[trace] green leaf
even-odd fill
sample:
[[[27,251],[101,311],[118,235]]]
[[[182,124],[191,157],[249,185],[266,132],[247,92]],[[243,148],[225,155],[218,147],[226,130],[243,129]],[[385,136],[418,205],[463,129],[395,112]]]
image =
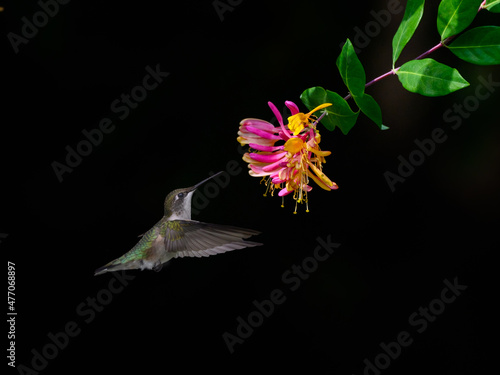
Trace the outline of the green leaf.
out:
[[[463,78],[456,69],[450,67],[428,58],[428,59],[410,61],[404,64],[398,69],[396,73],[404,88],[411,92],[418,93],[422,95],[432,97],[445,95],[470,85]]]
[[[337,59],[336,64],[344,82],[352,96],[363,95],[366,82],[366,77],[364,69],[356,54],[353,45],[348,38],[342,49],[341,53]]]
[[[441,36],[441,42],[448,37],[458,34],[470,25],[478,12],[479,7],[483,0],[442,0],[438,8],[437,27],[438,31]]]
[[[448,46],[451,52],[461,59],[474,64],[481,65],[491,65],[500,64],[500,27],[496,26],[482,26],[470,30],[461,35]]]
[[[377,126],[383,130],[389,129],[382,124],[382,113],[380,107],[373,97],[365,93],[361,96],[355,96],[354,98],[356,103],[362,112],[373,121],[375,122]]]
[[[353,112],[346,100],[336,93],[322,88],[323,87],[312,87],[303,92],[300,97],[302,101],[310,111],[319,105],[325,103],[332,103],[332,106],[323,109],[314,114],[319,116],[320,112],[326,111],[326,114],[321,121],[321,122],[327,129],[332,131],[335,127],[339,127],[343,134],[347,134],[355,124],[360,111]]]
[[[392,56],[392,65],[394,69],[396,60],[399,58],[401,52],[413,35],[423,15],[425,0],[408,0],[402,21],[393,39],[392,44],[393,53]]]
[[[500,0],[487,0],[483,8],[488,10],[488,11],[496,13],[500,13]]]

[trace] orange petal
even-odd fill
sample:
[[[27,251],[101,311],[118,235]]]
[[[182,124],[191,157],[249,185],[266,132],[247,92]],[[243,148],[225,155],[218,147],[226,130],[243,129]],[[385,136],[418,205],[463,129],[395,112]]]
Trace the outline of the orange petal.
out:
[[[311,110],[306,116],[308,117],[315,112],[319,110],[327,107],[332,105],[332,103],[324,103]]]
[[[307,150],[315,154],[320,157],[323,157],[331,155],[331,152],[329,151],[323,151],[318,149],[320,148],[314,148],[308,145],[307,146]]]
[[[284,150],[290,152],[291,154],[295,154],[301,151],[304,146],[304,142],[302,139],[298,138],[291,138],[285,143],[284,148]]]
[[[325,185],[329,186],[333,186],[334,184],[322,171],[313,164],[309,162],[308,163],[309,165],[313,171],[321,180]]]
[[[331,189],[331,188],[325,185],[321,180],[308,170],[307,173],[308,177],[309,177],[314,180],[315,183],[320,187],[325,190],[330,191]]]

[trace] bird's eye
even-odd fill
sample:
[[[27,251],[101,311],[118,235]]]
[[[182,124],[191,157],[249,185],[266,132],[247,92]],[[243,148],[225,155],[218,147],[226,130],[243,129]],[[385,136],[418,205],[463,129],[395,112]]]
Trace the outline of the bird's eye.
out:
[[[180,198],[184,197],[184,192],[183,194],[182,192],[178,194],[177,197]]]

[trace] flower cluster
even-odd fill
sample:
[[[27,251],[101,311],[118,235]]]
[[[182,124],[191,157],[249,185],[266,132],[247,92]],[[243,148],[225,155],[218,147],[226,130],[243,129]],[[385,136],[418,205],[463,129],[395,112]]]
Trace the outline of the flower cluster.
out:
[[[307,114],[301,113],[297,105],[290,101],[284,102],[291,112],[287,125],[284,124],[282,116],[273,103],[268,103],[281,126],[277,127],[267,121],[251,118],[241,120],[237,139],[242,146],[247,144],[250,148],[250,152],[244,153],[243,160],[249,163],[250,175],[256,177],[264,177],[267,186],[266,193],[270,190],[272,195],[275,189],[279,189],[278,195],[283,197],[293,192],[293,198],[296,202],[294,214],[296,213],[297,203],[306,203],[306,211],[309,212],[307,194],[312,188],[309,184],[309,179],[313,180],[317,185],[326,190],[338,189],[337,185],[328,178],[322,171],[322,163],[326,163],[324,158],[332,153],[328,151],[322,151],[319,147],[321,138],[316,126],[318,119],[311,114],[332,104],[325,103],[315,108]],[[275,145],[281,140],[285,144]]]

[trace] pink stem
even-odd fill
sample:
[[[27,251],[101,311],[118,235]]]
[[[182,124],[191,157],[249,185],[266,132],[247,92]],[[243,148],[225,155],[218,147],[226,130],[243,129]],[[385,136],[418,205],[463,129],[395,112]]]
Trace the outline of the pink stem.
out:
[[[399,68],[399,67],[386,73],[374,79],[366,84],[365,87],[366,88],[390,75],[395,74],[395,73]],[[345,97],[344,96],[344,100],[347,100],[351,98],[351,93],[347,93],[349,94]]]
[[[318,124],[326,114],[326,111],[324,111],[317,119],[313,124],[313,126]]]
[[[438,44],[427,51],[423,53],[413,60],[418,60],[422,59],[430,54],[443,46],[445,44],[442,42],[438,43]]]
[[[454,35],[447,38],[436,45],[427,51],[418,56],[413,60],[418,60],[422,59],[427,56],[433,52],[446,45],[454,39],[458,35]],[[400,67],[399,67],[385,73],[369,82],[365,86],[365,88],[368,87],[384,78],[394,74],[398,71]],[[486,0],[484,0],[480,6],[478,12],[482,9],[486,2]],[[347,93],[349,94],[344,97],[344,100],[347,100],[351,98],[351,93]]]

